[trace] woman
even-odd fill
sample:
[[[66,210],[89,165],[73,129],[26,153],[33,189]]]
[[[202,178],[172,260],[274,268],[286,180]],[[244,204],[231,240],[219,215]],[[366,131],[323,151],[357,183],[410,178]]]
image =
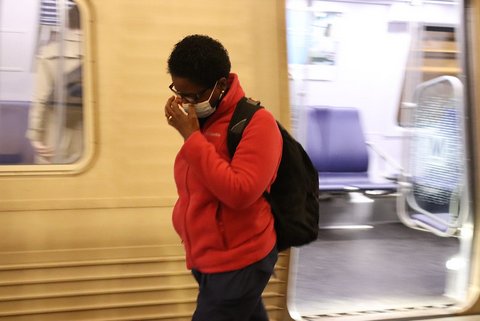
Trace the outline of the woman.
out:
[[[27,134],[35,151],[35,163],[40,164],[60,163],[65,164],[76,162],[82,155],[83,149],[83,122],[82,101],[81,97],[75,97],[73,102],[66,89],[70,78],[74,77],[76,82],[81,81],[82,47],[82,38],[78,6],[72,6],[68,12],[68,28],[64,30],[63,39],[51,42],[42,47],[37,58],[37,69],[33,104],[30,111]],[[65,108],[65,117],[59,117],[58,108]],[[60,100],[59,96],[65,95],[62,107],[58,105]],[[63,84],[61,92],[56,90],[59,82]]]
[[[199,285],[197,307],[193,316],[193,321],[208,320],[269,320],[261,299],[261,295],[272,273],[277,259],[276,240],[273,217],[269,204],[262,195],[264,191],[268,191],[275,177],[281,159],[282,139],[274,117],[265,109],[257,111],[246,128],[233,158],[229,156],[226,143],[227,128],[237,103],[245,95],[237,75],[229,72],[231,67],[228,53],[221,43],[205,35],[190,35],[176,44],[168,60],[168,70],[172,79],[171,90],[176,94],[168,99],[165,106],[165,115],[169,124],[183,136],[184,143],[177,155],[174,167],[174,174],[179,196],[173,211],[173,224],[185,247],[187,267],[191,270]]]

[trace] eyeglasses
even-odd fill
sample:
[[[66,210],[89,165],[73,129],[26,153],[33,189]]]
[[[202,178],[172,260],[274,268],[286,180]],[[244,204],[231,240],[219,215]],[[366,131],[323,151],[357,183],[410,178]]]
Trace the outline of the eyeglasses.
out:
[[[202,96],[211,88],[207,88],[203,90],[198,93],[182,93],[176,90],[173,83],[170,86],[169,84],[169,89],[176,95],[189,103],[197,103]]]

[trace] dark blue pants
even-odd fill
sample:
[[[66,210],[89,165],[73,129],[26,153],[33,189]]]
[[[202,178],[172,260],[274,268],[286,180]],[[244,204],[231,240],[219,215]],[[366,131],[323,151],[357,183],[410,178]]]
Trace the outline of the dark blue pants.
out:
[[[268,316],[262,301],[261,295],[271,276],[278,257],[278,252],[276,246],[265,258],[242,269],[223,273],[204,274],[196,270],[191,271],[199,285],[199,293],[197,299],[197,306],[191,321],[269,321]]]

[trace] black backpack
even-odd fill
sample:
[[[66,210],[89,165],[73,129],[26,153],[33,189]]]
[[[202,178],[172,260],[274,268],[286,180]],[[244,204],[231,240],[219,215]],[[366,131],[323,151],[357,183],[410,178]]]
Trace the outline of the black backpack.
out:
[[[270,202],[275,221],[275,229],[277,236],[277,247],[280,252],[292,246],[299,246],[307,244],[317,239],[318,235],[319,211],[319,188],[318,173],[304,149],[277,121],[283,140],[283,152],[276,178],[271,187],[270,193],[265,192],[264,197]],[[227,142],[229,153],[232,158],[241,139],[244,130],[256,111],[261,108],[260,103],[244,97],[238,103],[228,127]]]

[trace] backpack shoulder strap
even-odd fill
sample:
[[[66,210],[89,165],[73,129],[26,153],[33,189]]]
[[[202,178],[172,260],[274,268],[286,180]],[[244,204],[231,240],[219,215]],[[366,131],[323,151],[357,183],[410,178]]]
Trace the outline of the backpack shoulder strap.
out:
[[[244,130],[253,116],[255,112],[261,108],[260,102],[244,97],[238,102],[238,103],[235,109],[228,127],[227,138],[227,145],[230,156],[233,157],[237,147],[242,137]]]

